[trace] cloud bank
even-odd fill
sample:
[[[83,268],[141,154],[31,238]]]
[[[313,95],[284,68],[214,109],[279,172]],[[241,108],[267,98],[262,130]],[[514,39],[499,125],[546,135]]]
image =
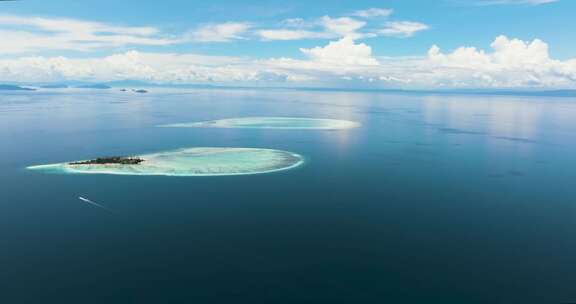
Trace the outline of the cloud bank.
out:
[[[86,59],[76,59],[64,57],[45,57],[39,56],[0,60],[0,81],[35,82],[46,82],[71,80],[104,81],[128,79],[150,81],[162,83],[262,83],[268,85],[302,85],[345,86],[351,84],[362,87],[389,88],[507,88],[516,87],[557,88],[573,87],[576,83],[576,58],[562,61],[550,57],[547,44],[540,40],[526,41],[500,36],[493,41],[490,51],[471,47],[461,47],[449,52],[444,52],[437,46],[432,46],[424,56],[412,58],[381,58],[374,56],[372,48],[364,43],[356,42],[352,37],[344,37],[320,47],[299,49],[305,59],[285,58],[253,59],[169,53],[165,54],[131,51],[108,56]]]

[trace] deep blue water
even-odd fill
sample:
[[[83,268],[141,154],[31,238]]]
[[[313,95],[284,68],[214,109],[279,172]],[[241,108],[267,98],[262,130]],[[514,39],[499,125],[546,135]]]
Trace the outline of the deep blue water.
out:
[[[309,92],[289,90],[180,90],[155,89],[148,95],[95,90],[16,92],[0,92],[0,303],[453,303],[576,303],[576,98],[544,97],[429,95],[357,92]],[[281,149],[305,155],[308,163],[298,169],[272,174],[225,177],[157,177],[43,174],[22,169],[28,165],[76,160],[105,155],[131,155],[194,146],[255,147]],[[209,120],[245,116],[288,116],[345,119],[361,122],[362,128],[340,131],[155,128],[159,124]],[[80,195],[113,209],[113,215],[77,199]]]

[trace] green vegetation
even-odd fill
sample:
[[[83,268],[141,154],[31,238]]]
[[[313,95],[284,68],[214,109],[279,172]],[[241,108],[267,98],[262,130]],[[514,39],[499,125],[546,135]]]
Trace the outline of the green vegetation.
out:
[[[139,164],[145,160],[140,158],[134,157],[125,157],[115,156],[113,157],[106,157],[98,158],[91,160],[75,162],[69,163],[69,165],[89,165],[96,164],[100,165],[109,164],[136,165]]]

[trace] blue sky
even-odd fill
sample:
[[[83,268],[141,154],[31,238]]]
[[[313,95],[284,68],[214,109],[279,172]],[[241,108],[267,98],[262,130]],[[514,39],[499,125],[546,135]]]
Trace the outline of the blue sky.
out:
[[[576,81],[576,41],[574,37],[576,0],[383,0],[281,1],[186,1],[182,0],[138,1],[86,0],[82,1],[46,0],[22,0],[13,2],[0,2],[0,67],[10,71],[0,75],[0,79],[6,81],[18,74],[22,81],[91,80],[113,80],[138,77],[159,82],[206,82],[287,83],[297,85],[404,87],[571,87]],[[171,73],[159,71],[160,67],[170,67]],[[506,37],[498,41],[498,50],[493,49],[498,37]],[[430,55],[435,45],[441,50]],[[470,72],[476,72],[475,79],[470,79]],[[501,74],[503,70],[508,74],[505,80]]]

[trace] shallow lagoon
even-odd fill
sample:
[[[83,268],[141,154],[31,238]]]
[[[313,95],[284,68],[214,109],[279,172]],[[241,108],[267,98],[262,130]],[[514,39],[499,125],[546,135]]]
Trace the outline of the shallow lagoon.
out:
[[[168,124],[159,126],[162,127],[197,128],[244,128],[267,129],[287,129],[332,130],[347,129],[359,127],[360,124],[356,122],[344,120],[314,118],[292,117],[243,117],[239,118],[233,118],[199,122]]]
[[[202,148],[190,148],[135,156],[144,160],[142,163],[133,165],[114,164],[94,165],[96,164],[76,165],[65,163],[31,166],[27,169],[57,173],[84,174],[144,175],[183,176],[210,176],[243,175],[267,173],[292,169],[304,163],[303,157],[297,154],[284,151],[269,149],[200,147]]]

